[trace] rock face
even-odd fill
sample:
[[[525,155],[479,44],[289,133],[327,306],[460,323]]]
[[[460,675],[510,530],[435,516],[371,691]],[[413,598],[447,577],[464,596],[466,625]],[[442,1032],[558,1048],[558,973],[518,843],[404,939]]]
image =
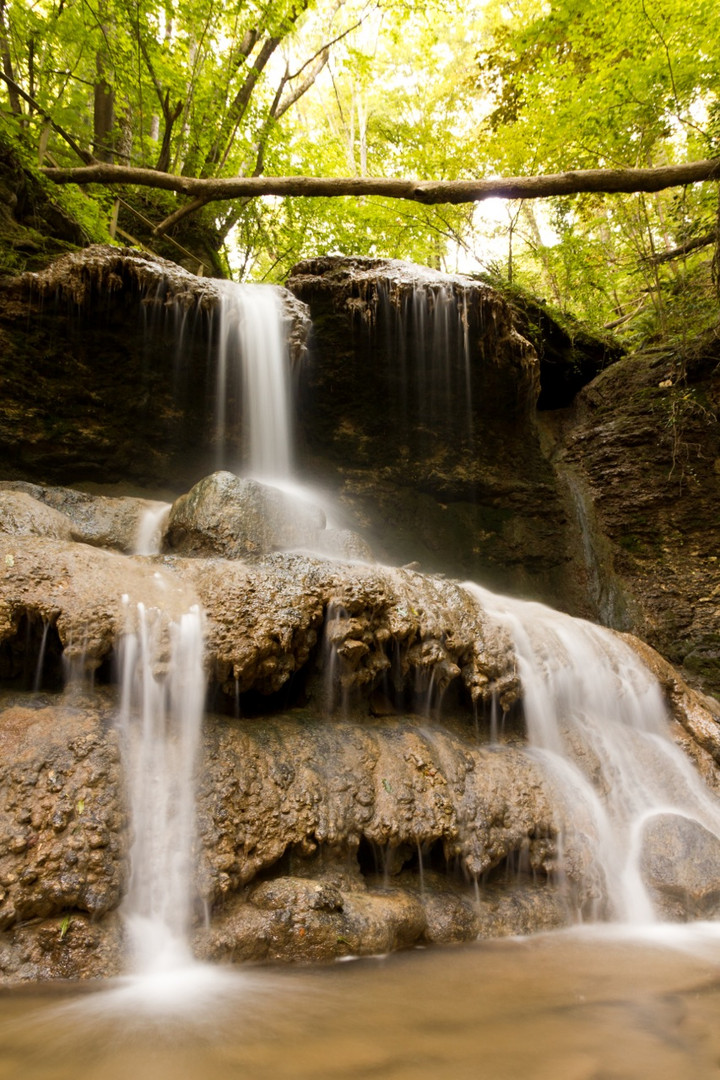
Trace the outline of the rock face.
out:
[[[220,290],[212,279],[202,279],[156,257],[129,250],[99,246],[60,259],[43,271],[0,282],[0,374],[4,389],[0,405],[0,466],[5,479],[65,483],[122,481],[183,490],[213,468],[221,448],[215,445],[215,429],[211,414],[217,379],[212,344],[217,337]],[[297,365],[304,351],[308,325],[303,306],[288,293],[280,290],[290,338],[290,362]]]
[[[592,831],[571,828],[569,804],[555,798],[556,778],[524,743],[519,668],[507,630],[488,616],[470,590],[440,577],[289,552],[229,558],[215,551],[131,557],[69,538],[54,515],[77,527],[73,518],[54,508],[50,528],[42,513],[59,504],[76,513],[70,491],[36,490],[36,500],[22,486],[2,489],[23,511],[21,526],[0,534],[0,743],[0,978],[6,980],[101,976],[121,970],[124,953],[121,904],[128,872],[128,814],[115,719],[119,707],[115,663],[122,634],[135,630],[135,602],[159,611],[167,641],[188,606],[199,602],[205,610],[205,653],[211,711],[205,720],[198,784],[199,856],[195,888],[212,920],[195,928],[192,947],[199,957],[236,960],[308,960],[559,927],[597,899],[591,873]],[[700,825],[684,840],[685,817],[648,826],[644,873],[663,911],[678,919],[714,910],[717,840]],[[718,719],[647,646],[634,643],[666,687],[681,737],[711,783],[717,786],[720,734]],[[102,520],[121,520],[126,500],[103,500],[96,507]],[[666,853],[685,844],[697,866],[687,876]],[[208,477],[209,506],[226,481]],[[89,529],[91,503],[80,499],[84,529]],[[271,530],[275,507],[267,502]]]
[[[720,619],[717,538],[720,510],[720,350],[715,335],[682,350],[640,353],[626,358],[604,372],[580,393],[572,410],[563,417],[560,435],[555,428],[557,467],[572,479],[585,519],[585,547],[588,581],[604,622],[631,630],[647,641],[709,693],[720,694]]]
[[[482,579],[494,585],[547,597],[560,592],[568,558],[565,513],[551,469],[542,453],[535,421],[540,369],[534,349],[517,331],[509,306],[495,290],[479,282],[389,260],[326,257],[297,264],[287,285],[309,307],[313,323],[313,352],[302,383],[300,417],[305,467],[326,483],[339,487],[343,501],[361,526],[371,526],[375,544],[399,562],[419,559],[423,566]]]

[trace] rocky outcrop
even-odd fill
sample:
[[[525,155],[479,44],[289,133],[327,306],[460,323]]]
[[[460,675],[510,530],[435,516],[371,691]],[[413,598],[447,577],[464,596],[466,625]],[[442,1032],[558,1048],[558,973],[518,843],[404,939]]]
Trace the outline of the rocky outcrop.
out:
[[[606,368],[620,359],[627,351],[609,334],[592,333],[570,315],[563,315],[543,301],[516,286],[504,286],[502,292],[511,309],[517,329],[534,347],[538,356],[540,375],[540,391],[537,404],[539,410],[554,410],[564,408],[571,404],[578,392]]]
[[[556,458],[559,469],[571,475],[579,496],[589,508],[585,516],[585,551],[589,582],[598,591],[613,592],[616,600],[604,606],[604,621],[633,631],[683,670],[687,678],[710,693],[720,694],[720,613],[717,540],[718,510],[720,498],[720,348],[716,334],[681,350],[650,351],[630,356],[609,368],[580,393],[574,409],[562,418]]]
[[[192,942],[198,957],[238,960],[311,960],[556,927],[597,902],[592,821],[558,795],[556,775],[525,746],[518,664],[507,632],[486,614],[474,594],[452,581],[415,572],[286,552],[232,558],[196,553],[130,557],[68,538],[56,521],[77,510],[69,493],[42,489],[42,500],[14,485],[2,491],[23,509],[22,528],[0,533],[0,676],[6,689],[0,705],[0,976],[7,981],[55,977],[91,977],[120,970],[124,945],[119,912],[128,872],[128,819],[115,723],[119,706],[115,663],[122,634],[135,630],[136,602],[161,613],[167,642],[155,658],[160,672],[166,665],[172,626],[196,602],[205,609],[205,656],[212,711],[205,720],[198,793],[197,895],[211,915],[209,928],[199,919]],[[649,647],[630,641],[659,675],[688,749],[711,784],[717,786],[720,724],[710,708]],[[709,912],[716,891],[703,861],[683,902],[664,853],[664,833],[648,838],[645,875],[662,909],[675,919]],[[102,520],[115,517],[107,498],[96,505]],[[90,529],[92,504],[81,501],[84,528]]]
[[[211,414],[217,379],[213,346],[218,330],[218,308],[222,282],[200,278],[165,260],[130,249],[96,246],[55,261],[48,269],[0,282],[0,376],[4,387],[0,408],[0,468],[5,479],[78,484],[82,481],[135,483],[181,491],[212,470],[223,448],[215,444],[216,433]],[[291,364],[297,364],[304,351],[309,324],[303,306],[291,294],[279,289],[289,333]]]
[[[313,324],[313,350],[302,381],[299,422],[304,448],[304,468],[338,489],[359,528],[370,529],[372,545],[398,563],[418,559],[423,567],[484,580],[494,586],[550,598],[568,590],[566,518],[552,471],[541,450],[534,414],[540,387],[538,358],[529,342],[518,333],[511,309],[497,291],[478,281],[390,260],[326,257],[297,264],[287,286],[309,306]]]

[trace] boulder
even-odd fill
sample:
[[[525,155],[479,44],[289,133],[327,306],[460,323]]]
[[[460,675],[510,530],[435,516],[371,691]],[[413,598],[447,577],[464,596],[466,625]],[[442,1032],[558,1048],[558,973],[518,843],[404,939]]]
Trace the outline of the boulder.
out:
[[[58,522],[55,532],[39,531],[40,511],[32,510],[38,524],[35,530],[28,529],[28,535],[54,535],[59,539],[71,539],[95,546],[117,550],[128,554],[135,553],[142,545],[144,523],[150,518],[157,519],[168,506],[160,501],[126,496],[114,497],[93,494],[60,487],[46,487],[21,481],[0,481],[0,513],[14,501],[16,506],[30,506],[27,499],[43,507],[44,520]],[[0,522],[0,531],[13,532],[2,524],[9,518],[4,512]]]
[[[295,498],[276,488],[250,479],[243,479],[222,470],[202,480],[171,506],[165,533],[166,549],[187,555],[218,556],[231,559],[254,554],[263,554],[293,547],[312,547],[318,535],[325,527],[325,514],[321,509],[301,499]]]
[[[27,492],[20,490],[6,490],[0,484],[0,532],[14,536],[42,536],[62,540],[70,540],[72,536],[71,521],[64,515],[51,507],[47,506]]]
[[[645,824],[641,838],[642,850],[640,863],[643,879],[664,917],[677,919],[714,918],[720,913],[720,839],[697,821],[678,814],[666,813],[652,816]]]

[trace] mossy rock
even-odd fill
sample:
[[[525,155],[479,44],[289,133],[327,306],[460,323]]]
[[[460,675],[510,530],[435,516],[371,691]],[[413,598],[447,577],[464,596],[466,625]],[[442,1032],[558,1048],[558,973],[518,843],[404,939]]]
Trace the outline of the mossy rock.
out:
[[[39,271],[60,255],[99,242],[108,242],[109,194],[104,192],[99,198],[90,197],[74,187],[60,187],[55,185],[36,168],[28,150],[5,122],[0,121],[0,276],[15,276],[26,271]]]

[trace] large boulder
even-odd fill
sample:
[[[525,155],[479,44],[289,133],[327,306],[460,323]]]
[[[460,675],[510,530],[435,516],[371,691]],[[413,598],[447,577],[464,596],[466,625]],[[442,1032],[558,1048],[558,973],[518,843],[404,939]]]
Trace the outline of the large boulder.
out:
[[[642,850],[640,863],[643,879],[661,912],[668,919],[716,918],[720,910],[720,839],[696,820],[678,814],[666,813],[650,817],[643,828],[641,839]]]
[[[322,509],[271,486],[221,470],[202,480],[172,505],[165,530],[165,544],[168,549],[183,554],[235,558],[251,554],[264,554],[293,547],[313,547],[317,537],[325,528],[326,520]]]

